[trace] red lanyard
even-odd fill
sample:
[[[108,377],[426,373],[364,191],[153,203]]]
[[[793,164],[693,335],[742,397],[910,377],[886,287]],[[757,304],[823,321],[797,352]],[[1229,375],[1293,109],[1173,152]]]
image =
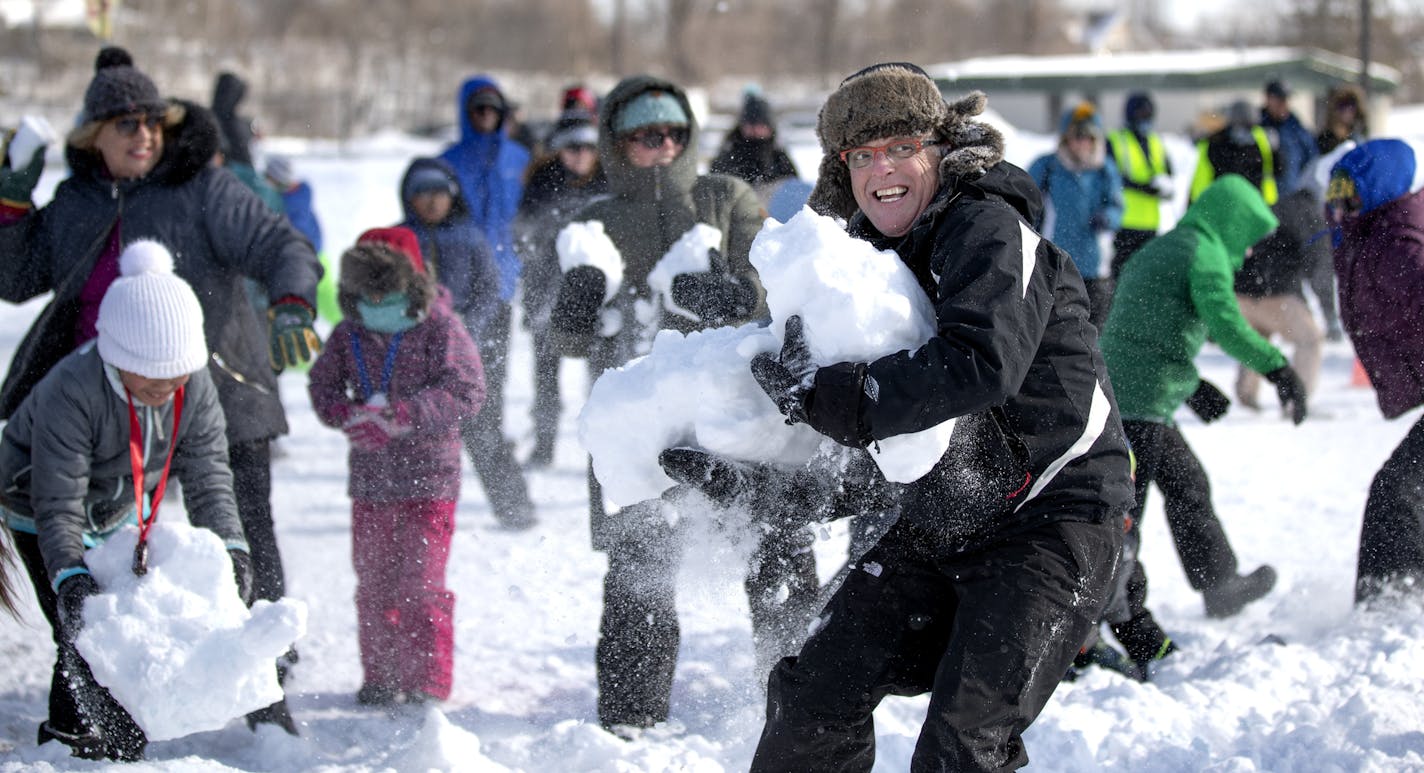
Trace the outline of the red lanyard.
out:
[[[165,491],[177,439],[178,428],[184,400],[184,387],[180,386],[173,396],[173,425],[168,452],[156,487],[152,496],[148,517],[144,517],[143,497],[144,491],[144,471],[142,447],[142,432],[130,393],[126,390],[130,423],[129,453],[133,477],[137,516],[139,524],[139,537],[135,548],[132,570],[135,575],[143,576],[147,571],[147,536],[158,514],[158,509]]]

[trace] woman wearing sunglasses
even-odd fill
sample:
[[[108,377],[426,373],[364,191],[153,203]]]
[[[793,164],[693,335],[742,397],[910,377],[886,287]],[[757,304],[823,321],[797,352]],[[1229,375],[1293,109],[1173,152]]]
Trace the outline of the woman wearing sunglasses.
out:
[[[206,107],[163,99],[153,81],[136,67],[127,51],[111,46],[100,51],[78,125],[68,136],[65,153],[72,175],[60,183],[47,206],[34,207],[31,194],[43,165],[42,151],[28,164],[0,164],[0,298],[16,304],[50,291],[54,297],[20,343],[0,391],[0,417],[8,418],[45,373],[67,354],[95,337],[100,299],[118,274],[121,248],[138,239],[153,239],[171,247],[176,274],[191,285],[202,303],[211,372],[225,413],[235,493],[241,521],[252,549],[256,598],[274,600],[284,595],[284,577],[273,529],[270,502],[270,440],[289,430],[277,390],[276,372],[310,359],[320,346],[312,327],[315,289],[321,270],[310,244],[229,172],[211,164],[219,146],[217,125]],[[260,318],[246,297],[243,279],[258,281],[268,293],[267,319]],[[283,702],[249,719],[274,722],[296,732]]]
[[[623,259],[622,285],[604,304],[605,275],[594,267],[575,267],[564,273],[551,324],[564,356],[587,357],[591,377],[647,352],[655,334],[663,328],[686,332],[723,325],[736,325],[767,314],[760,282],[748,259],[750,245],[766,216],[752,188],[738,178],[697,174],[697,125],[684,91],[669,81],[649,76],[634,76],[621,81],[606,97],[599,120],[598,147],[612,194],[583,208],[573,222],[600,222]],[[604,513],[598,482],[590,476],[593,547],[608,553],[609,567],[604,583],[603,613],[596,659],[599,723],[618,734],[668,720],[670,694],[679,645],[675,585],[681,552],[680,531],[665,518],[662,503],[655,500]],[[747,585],[756,643],[769,664],[796,644],[817,588],[813,557],[798,541],[810,535],[803,529],[770,528],[759,544]],[[680,274],[672,281],[671,299],[658,297],[648,284],[647,275],[678,239],[700,222],[718,229],[722,243],[709,254],[710,271]],[[672,304],[687,313],[669,311]]]

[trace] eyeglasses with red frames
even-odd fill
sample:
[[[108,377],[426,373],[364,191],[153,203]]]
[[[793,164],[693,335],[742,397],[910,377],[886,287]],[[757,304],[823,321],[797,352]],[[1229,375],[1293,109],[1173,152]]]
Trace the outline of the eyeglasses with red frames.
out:
[[[627,135],[624,140],[631,144],[639,144],[650,150],[660,148],[667,140],[671,139],[674,145],[681,146],[686,145],[690,135],[688,127],[668,127],[666,128],[652,128],[639,130]]]
[[[135,135],[141,125],[145,127],[151,132],[156,132],[162,124],[163,116],[158,114],[135,114],[113,120],[113,125],[118,134],[123,137],[131,137]]]
[[[839,152],[839,158],[851,169],[865,168],[873,162],[876,153],[882,153],[894,160],[906,160],[918,154],[926,147],[940,144],[938,140],[928,139],[904,138],[879,146],[860,146]]]

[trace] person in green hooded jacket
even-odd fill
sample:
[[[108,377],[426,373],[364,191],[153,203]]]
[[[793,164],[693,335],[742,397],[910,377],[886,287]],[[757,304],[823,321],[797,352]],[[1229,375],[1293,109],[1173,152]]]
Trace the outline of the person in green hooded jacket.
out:
[[[1232,285],[1250,247],[1276,229],[1278,222],[1256,187],[1237,174],[1220,176],[1193,203],[1175,229],[1146,244],[1123,268],[1113,305],[1100,342],[1123,419],[1124,430],[1136,458],[1136,508],[1131,512],[1123,560],[1130,568],[1124,596],[1109,605],[1108,623],[1130,657],[1143,666],[1175,649],[1145,607],[1147,581],[1135,551],[1148,486],[1154,482],[1164,495],[1164,508],[1175,545],[1191,586],[1203,594],[1207,615],[1226,618],[1270,591],[1275,581],[1275,570],[1266,564],[1245,575],[1238,574],[1237,560],[1211,503],[1209,483],[1204,469],[1174,421],[1175,410],[1184,403],[1207,423],[1223,416],[1230,400],[1199,375],[1193,362],[1208,337],[1240,363],[1264,375],[1275,386],[1283,408],[1298,425],[1306,416],[1306,389],[1281,352],[1245,322]]]

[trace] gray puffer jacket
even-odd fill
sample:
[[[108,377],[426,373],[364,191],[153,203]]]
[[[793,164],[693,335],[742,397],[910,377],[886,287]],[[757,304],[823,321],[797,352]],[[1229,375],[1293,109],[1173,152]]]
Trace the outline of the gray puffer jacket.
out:
[[[85,546],[96,544],[133,517],[135,501],[129,450],[129,409],[115,370],[105,365],[92,342],[63,358],[34,388],[5,426],[0,443],[0,500],[12,529],[36,533],[51,582],[84,565]],[[151,494],[157,484],[171,444],[176,442],[170,476],[180,482],[190,523],[213,530],[230,548],[248,549],[234,499],[223,413],[209,372],[195,372],[185,387],[185,401],[175,440],[173,436],[173,400],[157,409],[134,403],[144,441],[145,489]]]

